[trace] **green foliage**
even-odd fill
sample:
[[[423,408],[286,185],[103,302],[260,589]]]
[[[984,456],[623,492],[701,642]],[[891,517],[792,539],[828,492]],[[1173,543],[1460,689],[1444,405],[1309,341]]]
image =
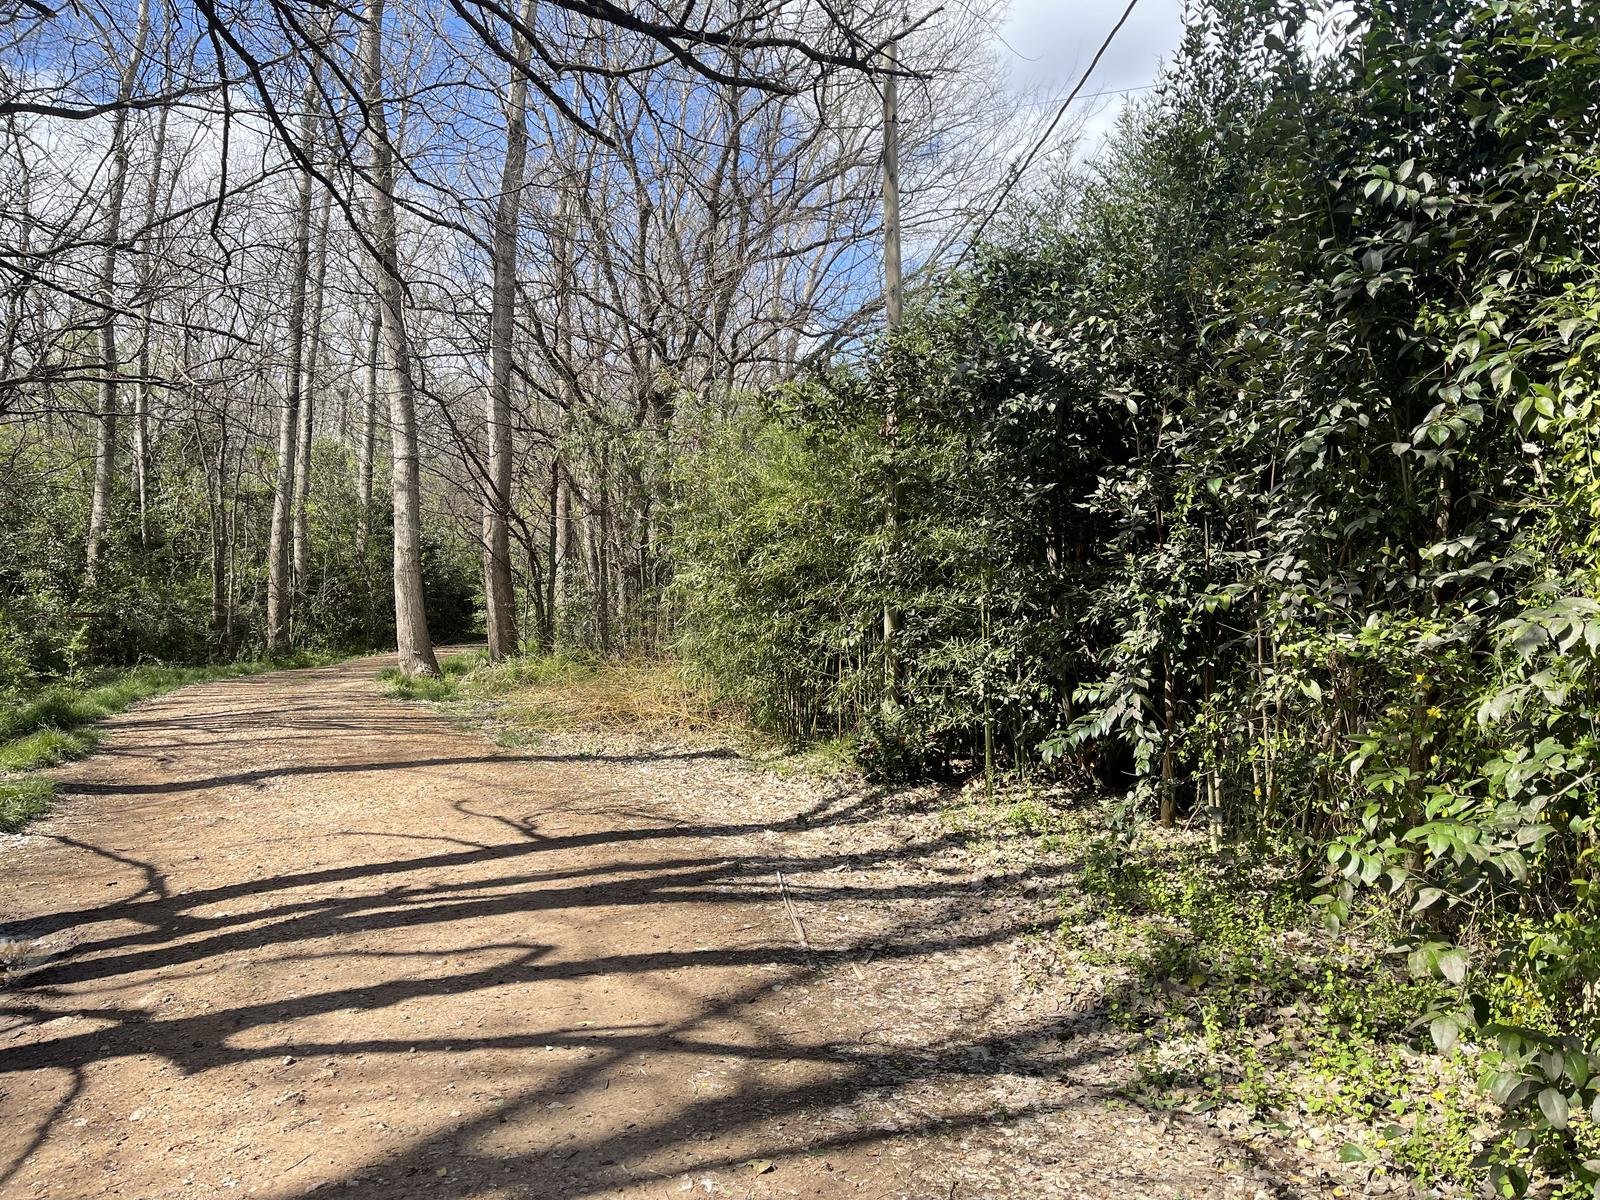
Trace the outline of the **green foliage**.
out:
[[[97,739],[91,731],[47,728],[20,738],[0,744],[0,775],[32,770],[82,756],[92,750],[97,743]]]
[[[210,474],[221,454],[238,454],[215,430],[176,428],[158,442],[150,477],[148,513],[142,534],[135,500],[119,470],[101,568],[92,584],[84,572],[90,430],[18,424],[0,437],[10,474],[0,494],[0,706],[58,681],[73,688],[103,670],[153,662],[199,663],[251,659],[263,652],[267,539],[272,507],[270,462],[237,462],[225,505]],[[291,640],[300,649],[334,651],[380,646],[393,638],[388,500],[376,497],[365,537],[353,454],[333,441],[314,446],[308,507],[308,565],[295,593]],[[479,586],[476,542],[442,529],[424,544],[424,593],[435,637],[470,635],[476,624]]]
[[[54,782],[41,776],[28,775],[16,778],[0,776],[0,832],[14,832],[22,828],[26,823],[46,810],[55,792]]]
[[[1345,1137],[1340,1161],[1372,1163],[1434,1188],[1471,1191],[1485,1105],[1465,1088],[1465,1071],[1457,1059],[1419,1055],[1411,1042],[1416,1017],[1449,994],[1441,983],[1392,970],[1381,930],[1368,929],[1359,939],[1317,931],[1291,857],[1260,853],[1245,862],[1190,836],[1163,834],[1140,840],[1135,857],[1092,842],[1081,887],[1087,900],[1066,912],[1059,935],[1069,951],[1094,952],[1110,977],[1128,980],[1115,1013],[1123,1024],[1147,1034],[1145,1102],[1204,1110],[1220,1104],[1241,1105],[1254,1123],[1311,1146],[1310,1133]]]
[[[732,424],[685,466],[682,482],[689,496],[673,521],[680,593],[694,609],[686,637],[694,659],[731,692],[749,704],[758,723],[808,735],[861,722],[871,692],[864,677],[875,668],[868,627],[873,596],[856,596],[856,587],[872,590],[870,565],[864,563],[873,503],[868,458],[875,451],[858,429],[832,424],[811,429],[777,418],[753,428]]]
[[[443,701],[457,698],[473,672],[483,666],[487,657],[477,652],[442,657],[439,663],[440,676],[408,675],[397,668],[384,669],[379,676],[387,695],[403,699],[429,701]]]
[[[463,539],[428,538],[423,544],[422,581],[430,635],[438,641],[465,637],[481,631],[481,563],[476,545]]]
[[[1600,625],[1600,108],[1600,12],[1565,0],[1433,0],[1319,7],[1290,0],[1215,0],[1195,6],[1184,46],[1153,100],[1135,108],[1091,172],[1065,178],[1012,215],[1008,230],[854,367],[794,388],[684,471],[678,542],[689,653],[771,725],[855,737],[880,769],[962,766],[984,759],[1088,768],[1125,797],[1109,819],[1126,854],[1146,818],[1203,820],[1218,843],[1282,845],[1324,878],[1319,903],[1330,925],[1382,907],[1417,979],[1407,1019],[1476,1057],[1507,1128],[1475,1167],[1512,1194],[1540,1172],[1592,1182],[1600,1066],[1600,952],[1593,887]],[[903,615],[892,695],[880,617],[886,606]],[[886,523],[890,477],[901,481],[900,524]],[[882,435],[891,408],[900,420],[894,445]]]

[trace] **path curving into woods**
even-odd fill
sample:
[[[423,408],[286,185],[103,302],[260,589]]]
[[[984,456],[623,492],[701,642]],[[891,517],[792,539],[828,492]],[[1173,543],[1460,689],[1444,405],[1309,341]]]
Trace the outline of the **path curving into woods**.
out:
[[[1165,1125],[1106,1101],[1122,1049],[1086,1033],[1085,1013],[1041,1022],[1007,1001],[1008,911],[984,906],[939,839],[893,823],[857,793],[798,792],[706,751],[629,757],[502,749],[429,709],[381,697],[373,659],[194,686],[109,721],[103,752],[60,772],[64,797],[52,817],[0,847],[0,912],[15,968],[0,996],[0,1197],[441,1197],[1087,1197],[1301,1194],[1205,1131]],[[812,949],[803,949],[776,882],[783,869]]]

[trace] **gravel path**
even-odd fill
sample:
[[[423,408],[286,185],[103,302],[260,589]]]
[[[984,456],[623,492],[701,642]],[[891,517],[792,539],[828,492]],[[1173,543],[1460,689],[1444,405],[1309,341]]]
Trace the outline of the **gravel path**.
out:
[[[384,659],[193,686],[109,721],[103,751],[61,772],[63,798],[51,817],[0,847],[0,933],[12,968],[0,997],[0,1197],[180,1199],[195,1197],[678,1197],[1089,1198],[1302,1195],[1211,1130],[1153,1118],[1114,1099],[1131,1054],[1096,1016],[1103,997],[1059,1008],[1019,981],[1017,945],[1033,925],[1032,882],[976,865],[927,808],[774,774],[707,750],[595,755],[553,746],[507,751],[429,709],[383,698],[373,678]]]

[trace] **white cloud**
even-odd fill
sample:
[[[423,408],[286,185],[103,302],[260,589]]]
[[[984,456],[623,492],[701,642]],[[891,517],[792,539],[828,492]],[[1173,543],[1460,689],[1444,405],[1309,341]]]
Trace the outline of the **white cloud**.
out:
[[[1042,108],[1053,110],[1078,79],[1125,8],[1125,0],[1016,0],[997,35],[1002,60],[1008,67],[1008,83],[1015,94],[1035,97]],[[1162,64],[1178,46],[1183,28],[1183,0],[1140,0],[1095,69],[1075,107],[1084,124],[1080,152],[1091,152],[1114,124],[1123,104],[1153,83]]]
[[[1001,30],[1013,86],[1021,90],[1070,88],[1125,8],[1121,0],[1095,0],[1091,3],[1074,3],[1070,0],[1016,0]],[[1153,80],[1161,60],[1176,48],[1182,33],[1183,0],[1140,0],[1096,68],[1090,91],[1146,86]]]

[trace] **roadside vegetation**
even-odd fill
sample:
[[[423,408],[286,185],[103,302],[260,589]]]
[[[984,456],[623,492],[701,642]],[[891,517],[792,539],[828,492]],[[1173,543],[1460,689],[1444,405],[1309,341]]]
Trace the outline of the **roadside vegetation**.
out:
[[[34,55],[65,29],[84,80],[32,79],[6,114],[22,172],[0,173],[22,258],[0,351],[0,827],[14,828],[49,800],[39,767],[91,748],[93,720],[192,676],[136,663],[211,661],[230,674],[277,650],[398,644],[389,692],[488,726],[504,744],[705,741],[786,769],[850,769],[882,787],[946,785],[953,832],[1060,868],[1059,911],[1037,934],[1039,987],[1100,990],[1113,1018],[1146,1041],[1148,1070],[1128,1101],[1222,1121],[1440,1195],[1600,1196],[1600,6],[1576,0],[1191,0],[1180,49],[1091,154],[1003,160],[1017,133],[975,48],[989,14],[966,6],[845,6],[805,45],[814,12],[785,1],[734,12],[716,35],[657,4],[649,22],[573,3],[441,24],[417,5],[330,11],[321,30],[241,14],[246,40],[146,2],[67,26],[42,5],[15,36]],[[251,166],[225,194],[201,170],[229,146],[165,146],[176,97],[220,123],[251,95],[257,89]],[[904,139],[906,245],[938,248],[880,302],[879,267],[900,257],[883,170],[891,137]],[[489,649],[435,663],[432,638],[482,629]],[[904,69],[903,120],[887,100],[886,48]],[[120,64],[122,88],[102,106],[74,111]],[[258,46],[247,71],[222,44]]]
[[[397,698],[437,702],[458,718],[487,724],[503,745],[532,745],[546,737],[596,737],[675,745],[725,743],[751,749],[774,741],[752,729],[739,705],[722,699],[676,660],[620,660],[577,651],[491,662],[480,650],[440,658],[440,677],[414,677],[394,668],[380,674],[385,692]]]
[[[1436,979],[1413,975],[1395,961],[1393,915],[1379,906],[1337,932],[1322,924],[1291,858],[1238,847],[1219,851],[1201,830],[1147,825],[1134,846],[1115,846],[1103,837],[1109,798],[1086,796],[1079,785],[1012,783],[987,796],[981,784],[968,785],[944,810],[948,827],[1010,871],[1043,866],[1068,881],[1056,897],[1056,916],[1036,929],[1022,963],[1028,984],[1079,1010],[1102,1002],[1109,1021],[1139,1039],[1140,1078],[1123,1095],[1124,1102],[1188,1122],[1212,1124],[1273,1160],[1300,1163],[1296,1171],[1324,1169],[1347,1194],[1479,1195],[1489,1154],[1512,1155],[1491,1097],[1475,1086],[1479,1057],[1461,1043],[1441,1052],[1418,1026],[1418,1015],[1448,1000],[1449,988]]]
[[[1587,1196],[1600,1169],[1600,925],[1594,877],[1600,599],[1595,462],[1600,355],[1600,18],[1589,5],[1459,1],[1321,11],[1280,3],[1195,5],[1186,43],[1149,100],[1134,105],[1097,161],[1019,207],[969,266],[930,288],[904,326],[852,366],[795,383],[724,429],[681,469],[676,578],[686,652],[765,727],[797,737],[853,737],[868,768],[889,779],[992,768],[1087,779],[1111,797],[1097,819],[1089,896],[1124,922],[1187,931],[1135,951],[1165,980],[1205,975],[1219,1002],[1194,1035],[1238,1059],[1241,1087],[1265,1105],[1290,1077],[1254,1079],[1284,1054],[1304,1068],[1345,1058],[1343,1107],[1391,1087],[1417,1090],[1386,1142],[1419,1178],[1478,1179],[1505,1196],[1542,1184]],[[1496,1132],[1472,1147],[1451,1134],[1477,1103],[1407,1067],[1405,1054],[1459,1056],[1489,1098]],[[1312,914],[1347,940],[1318,942],[1336,973],[1266,950]],[[1275,1028],[1277,1049],[1239,1045],[1234,1015]],[[1277,878],[1243,905],[1215,877]],[[1327,1014],[1291,1040],[1296,1005]],[[1189,851],[1170,853],[1162,828],[1190,830]],[[1413,1124],[1435,1088],[1447,1109]]]

